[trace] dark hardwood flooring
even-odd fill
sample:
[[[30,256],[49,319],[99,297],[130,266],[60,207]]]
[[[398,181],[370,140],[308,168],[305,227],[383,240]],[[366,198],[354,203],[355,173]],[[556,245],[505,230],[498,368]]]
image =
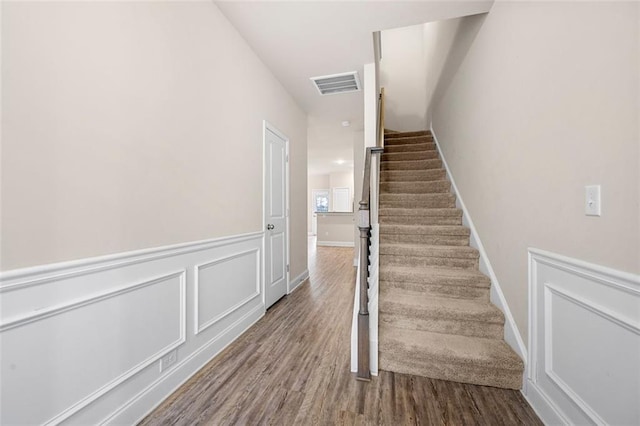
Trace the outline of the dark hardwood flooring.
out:
[[[352,249],[309,246],[310,280],[272,307],[263,318],[227,348],[141,422],[142,425],[263,425],[477,425],[541,425],[540,421],[519,392],[509,390],[443,381],[382,371],[368,383],[356,381],[349,369],[351,318],[354,295],[355,272]]]

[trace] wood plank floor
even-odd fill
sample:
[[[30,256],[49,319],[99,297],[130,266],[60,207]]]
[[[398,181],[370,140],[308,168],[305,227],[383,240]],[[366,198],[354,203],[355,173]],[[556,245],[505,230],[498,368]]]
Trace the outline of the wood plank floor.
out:
[[[515,391],[435,380],[383,371],[369,383],[358,382],[349,371],[351,318],[355,277],[352,248],[315,247],[310,245],[310,280],[272,307],[263,318],[220,354],[141,422],[142,425],[256,425],[260,424],[287,425],[509,425],[537,425],[542,424],[519,392]]]

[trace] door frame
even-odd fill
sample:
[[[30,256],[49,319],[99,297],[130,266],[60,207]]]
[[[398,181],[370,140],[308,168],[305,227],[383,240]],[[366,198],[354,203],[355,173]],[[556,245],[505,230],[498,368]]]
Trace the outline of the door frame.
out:
[[[287,294],[291,293],[290,284],[290,189],[290,175],[289,146],[290,139],[276,127],[266,120],[263,120],[262,133],[262,155],[263,159],[262,168],[262,229],[263,236],[262,241],[262,302],[266,309],[266,219],[266,201],[267,183],[265,179],[266,165],[266,136],[267,129],[285,141],[285,153],[286,157],[285,166],[285,197],[286,217],[285,215],[286,229],[285,249],[286,253],[286,282]]]

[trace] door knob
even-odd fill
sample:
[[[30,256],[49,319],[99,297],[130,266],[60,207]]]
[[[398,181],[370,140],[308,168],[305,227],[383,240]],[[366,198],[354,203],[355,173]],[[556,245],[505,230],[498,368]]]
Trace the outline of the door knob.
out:
[[[267,230],[272,230],[274,229],[274,225],[272,224],[268,224],[267,226]]]

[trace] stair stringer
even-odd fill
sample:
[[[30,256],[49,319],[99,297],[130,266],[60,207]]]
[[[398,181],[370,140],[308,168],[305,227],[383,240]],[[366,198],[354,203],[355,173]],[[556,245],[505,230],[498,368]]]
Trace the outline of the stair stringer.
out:
[[[479,261],[479,268],[481,272],[488,276],[491,282],[490,293],[490,301],[501,310],[505,316],[504,337],[505,342],[518,354],[523,361],[525,365],[523,372],[523,387],[526,383],[527,359],[527,349],[521,336],[495,273],[469,213],[465,205],[437,138],[431,122],[430,129],[435,144],[448,178],[451,183],[451,190],[456,197],[456,207],[462,210],[463,214],[463,225],[470,229],[470,246],[478,250],[480,256]]]

